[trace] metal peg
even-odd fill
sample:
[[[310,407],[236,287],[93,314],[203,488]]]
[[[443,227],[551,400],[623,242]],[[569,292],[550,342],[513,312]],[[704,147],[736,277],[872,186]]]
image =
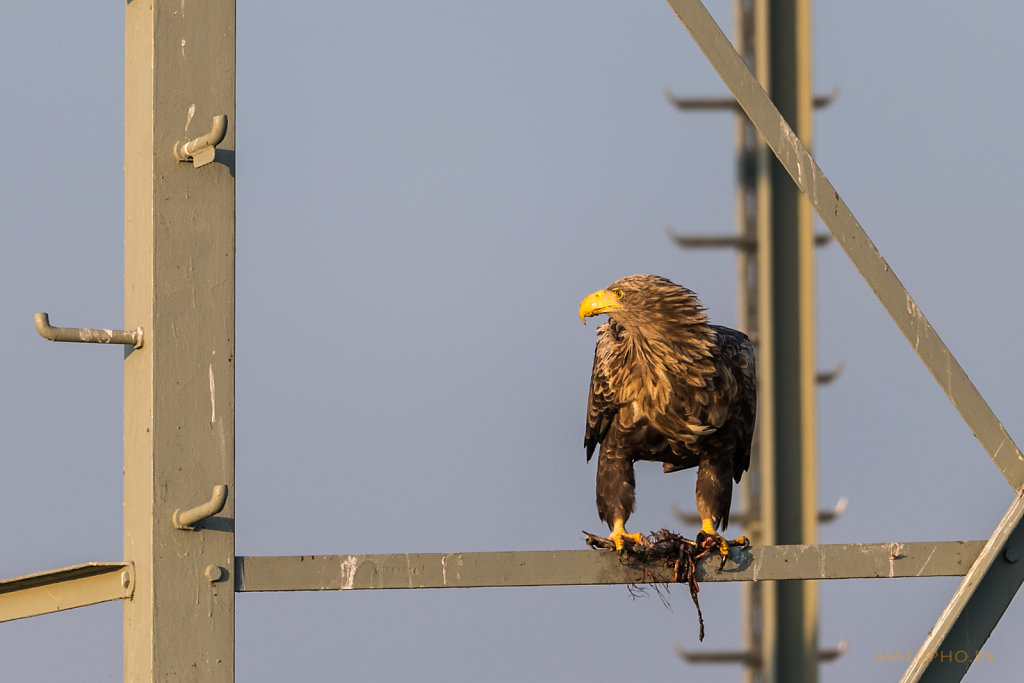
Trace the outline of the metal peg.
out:
[[[840,376],[844,368],[844,364],[840,361],[832,370],[826,371],[817,371],[815,378],[817,384],[824,385],[830,384]]]
[[[175,158],[181,161],[192,161],[196,169],[211,162],[215,159],[215,147],[222,142],[226,135],[227,127],[227,116],[223,115],[213,116],[211,132],[187,142],[176,142],[173,151]]]
[[[835,506],[830,509],[819,510],[817,514],[817,521],[821,523],[835,521],[846,511],[849,501],[846,496],[841,496]],[[729,522],[746,525],[760,523],[760,513],[749,514],[744,511],[730,513]],[[675,516],[685,524],[701,524],[701,517],[694,513],[683,511],[673,504],[672,509]]]
[[[133,331],[85,328],[71,328],[51,327],[47,313],[41,312],[34,315],[35,327],[41,336],[51,341],[115,344],[130,345],[137,349],[143,347],[143,331],[141,327]]]
[[[670,90],[666,88],[664,94],[669,103],[680,109],[693,111],[708,110],[733,110],[742,113],[742,109],[737,101],[732,97],[677,97]],[[832,104],[838,97],[840,90],[837,85],[827,94],[814,96],[812,101],[814,109],[825,108]]]
[[[755,237],[743,235],[727,234],[708,234],[686,235],[677,233],[669,226],[667,232],[670,239],[680,246],[686,248],[735,248],[743,251],[754,252],[757,247],[757,241]],[[814,247],[827,246],[833,239],[830,233],[816,233],[813,238]]]
[[[184,511],[176,509],[172,516],[172,524],[179,529],[192,529],[197,523],[218,513],[224,508],[228,493],[228,485],[218,485],[213,488],[212,497],[208,502]]]

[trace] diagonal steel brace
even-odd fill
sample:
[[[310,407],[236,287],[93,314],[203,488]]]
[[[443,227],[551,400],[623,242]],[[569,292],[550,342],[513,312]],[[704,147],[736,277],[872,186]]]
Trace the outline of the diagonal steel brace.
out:
[[[951,681],[961,681],[1024,581],[1024,494],[1019,494],[968,571],[957,590],[901,679],[901,683]]]
[[[913,662],[904,675],[903,682],[960,680],[1024,581],[1024,564],[1021,560],[1024,543],[1024,456],[836,191],[706,9],[701,0],[667,0],[671,7],[779,160],[822,219],[1015,492],[1017,496],[922,646],[922,653],[936,653]]]
[[[806,195],[821,218],[960,414],[1015,491],[1020,491],[1024,485],[1024,456],[892,270],[810,154],[780,113],[700,0],[667,0],[672,8],[774,153],[801,190]]]

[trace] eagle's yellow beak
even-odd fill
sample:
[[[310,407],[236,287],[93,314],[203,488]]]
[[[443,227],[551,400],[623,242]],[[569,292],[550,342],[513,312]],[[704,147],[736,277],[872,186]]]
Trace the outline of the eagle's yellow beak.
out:
[[[609,290],[600,290],[587,296],[580,304],[579,313],[581,321],[585,323],[585,318],[587,317],[605,313],[610,310],[622,307],[620,296],[617,292]]]

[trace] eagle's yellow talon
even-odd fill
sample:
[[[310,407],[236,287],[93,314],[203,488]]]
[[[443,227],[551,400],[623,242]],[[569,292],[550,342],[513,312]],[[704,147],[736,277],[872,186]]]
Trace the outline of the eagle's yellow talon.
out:
[[[730,541],[718,534],[714,527],[711,519],[704,519],[702,525],[701,531],[698,535],[699,541],[705,549],[716,547],[720,556],[724,559],[729,555],[729,548],[732,546],[738,546],[749,547],[750,543],[749,539],[743,535],[732,541]]]
[[[614,542],[616,550],[620,552],[624,550],[626,538],[630,539],[634,544],[640,544],[644,542],[644,536],[640,533],[627,533],[624,527],[624,521],[620,520],[616,520],[612,531],[608,539]]]

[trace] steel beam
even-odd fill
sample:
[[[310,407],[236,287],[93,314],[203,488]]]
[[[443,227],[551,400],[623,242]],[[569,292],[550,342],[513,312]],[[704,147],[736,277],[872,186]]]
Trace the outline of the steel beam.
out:
[[[742,284],[737,288],[740,319],[748,332],[757,340],[759,357],[769,358],[773,351],[770,280],[771,259],[768,249],[759,247],[769,243],[772,226],[770,211],[772,188],[770,168],[771,155],[747,117],[739,109],[735,118],[736,147],[739,152],[736,195],[737,232],[755,240],[760,246],[749,254],[740,254],[738,260],[738,279]],[[775,438],[775,412],[770,390],[774,383],[774,363],[765,363],[758,369],[759,417],[754,437],[750,470],[741,489],[743,511],[756,518],[756,523],[744,525],[744,530],[754,544],[758,546],[776,542],[774,528],[777,487],[774,470]],[[744,683],[774,683],[765,673],[774,671],[778,643],[776,623],[777,585],[770,582],[747,582],[742,585],[742,648],[759,654],[757,666],[744,666],[743,678]],[[735,0],[734,5],[737,39],[744,61],[762,82],[768,83],[770,41],[767,3],[754,0]]]
[[[119,562],[92,562],[28,575],[0,581],[0,622],[41,615],[109,601],[131,598],[134,588],[134,569],[131,564]]]
[[[909,342],[1015,492],[1024,487],[1024,456],[870,239],[843,200],[749,70],[700,0],[667,0],[669,4],[800,189],[806,194],[817,212]]]
[[[977,558],[902,678],[901,683],[921,681],[938,682],[961,680],[1024,581],[1024,495],[1019,493]]]
[[[774,511],[762,510],[766,539],[773,544],[814,544],[817,540],[816,375],[814,316],[814,226],[812,206],[775,159],[769,159],[770,199],[763,208],[770,218],[759,241],[759,289],[765,292],[759,314],[761,348],[758,360],[759,372],[771,364],[772,369],[761,384],[759,395],[772,405],[762,420],[773,419],[772,444],[761,464],[762,471],[772,470]],[[770,0],[767,14],[768,52],[766,88],[803,143],[810,147],[813,133],[811,74],[810,0]],[[818,681],[818,585],[813,581],[777,583],[766,590],[775,592],[762,611],[773,632],[764,651],[763,678],[766,683],[793,681],[812,683]]]
[[[234,343],[235,253],[234,132],[235,110],[235,0],[212,0],[184,5],[180,0],[155,0],[125,4],[125,321],[128,329],[144,328],[145,345],[126,354],[124,370],[124,557],[134,564],[137,577],[134,597],[124,603],[124,680],[139,683],[176,680],[228,683],[234,680],[234,496]],[[173,515],[183,509],[190,528],[176,528]],[[182,162],[181,141],[187,141],[189,163]],[[212,495],[217,499],[195,511],[189,510]]]
[[[672,569],[658,564],[641,565],[619,557],[615,552],[595,550],[292,556],[246,556],[235,558],[235,591],[240,592],[499,587],[635,584],[672,581]],[[696,577],[700,582],[964,576],[984,547],[984,541],[938,542],[770,546],[731,550],[731,559],[720,572],[717,557],[700,561]]]

